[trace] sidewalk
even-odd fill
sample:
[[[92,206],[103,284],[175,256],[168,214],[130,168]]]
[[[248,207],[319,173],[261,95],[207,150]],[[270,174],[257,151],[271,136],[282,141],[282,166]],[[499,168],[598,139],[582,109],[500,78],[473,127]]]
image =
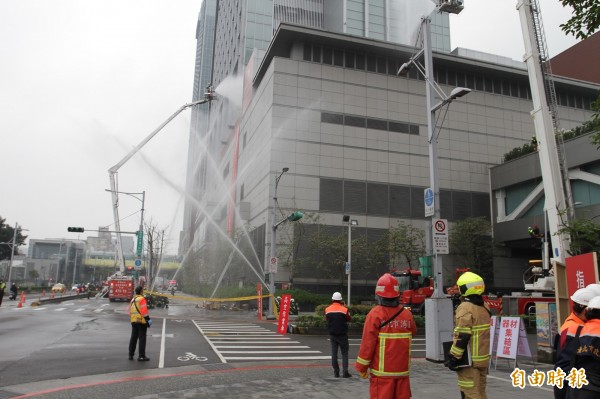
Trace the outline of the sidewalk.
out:
[[[348,379],[334,378],[328,361],[312,362],[265,362],[224,364],[141,370],[73,378],[66,380],[55,380],[5,387],[0,390],[0,397],[15,398],[32,397],[50,399],[55,398],[68,399],[85,397],[89,399],[122,398],[153,399],[198,398],[243,399],[348,399],[369,397],[369,380],[358,378],[352,370],[353,377]],[[432,399],[461,398],[456,383],[456,374],[440,364],[416,358],[411,365],[411,386],[414,399]],[[497,370],[491,369],[488,378],[487,399],[510,399],[514,398],[545,399],[553,396],[551,386],[534,387],[527,385],[523,390],[512,386],[510,375],[513,369],[504,361],[498,364]],[[535,369],[547,372],[549,365],[534,365],[529,363],[518,366],[529,375]]]

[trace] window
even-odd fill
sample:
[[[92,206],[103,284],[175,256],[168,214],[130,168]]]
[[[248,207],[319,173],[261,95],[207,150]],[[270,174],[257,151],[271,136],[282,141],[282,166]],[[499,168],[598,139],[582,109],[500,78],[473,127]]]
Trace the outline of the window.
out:
[[[319,46],[315,46],[313,47],[313,51],[312,58],[313,62],[321,63],[321,47]]]
[[[382,130],[388,131],[388,125],[387,121],[383,120],[369,118],[368,120],[367,118],[367,128],[371,129]]]
[[[341,114],[337,114],[322,112],[321,115],[321,122],[324,123],[340,124],[341,126],[343,123],[343,115]]]
[[[365,118],[363,117],[359,117],[355,116],[345,115],[344,118],[344,124],[348,126],[360,127],[364,128],[365,126]]]
[[[389,130],[394,132],[403,133],[409,133],[409,129],[408,124],[404,123],[394,122],[390,121],[389,124]]]
[[[303,58],[304,61],[311,61],[312,57],[311,56],[312,49],[310,44],[309,43],[305,43],[304,45]]]
[[[332,49],[327,47],[324,47],[323,50],[323,64],[331,65],[333,56],[332,53]]]
[[[344,56],[344,54],[342,50],[336,49],[334,51],[334,59],[333,61],[335,66],[343,66]]]
[[[350,51],[346,51],[345,54],[345,67],[350,69],[354,68],[355,64],[354,59],[355,54],[354,53]]]
[[[371,72],[376,72],[376,59],[374,56],[370,55],[368,55],[367,58],[367,70]]]
[[[365,54],[361,53],[357,53],[356,56],[356,69],[363,70],[365,70]]]

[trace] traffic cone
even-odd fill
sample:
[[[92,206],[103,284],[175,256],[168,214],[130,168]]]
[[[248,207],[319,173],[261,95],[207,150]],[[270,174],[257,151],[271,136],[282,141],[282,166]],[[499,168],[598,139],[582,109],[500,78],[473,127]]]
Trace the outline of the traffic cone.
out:
[[[21,294],[20,302],[24,303],[25,301],[25,293],[23,290]]]
[[[23,302],[21,301],[19,301],[17,307],[18,308],[22,308],[23,304]]]

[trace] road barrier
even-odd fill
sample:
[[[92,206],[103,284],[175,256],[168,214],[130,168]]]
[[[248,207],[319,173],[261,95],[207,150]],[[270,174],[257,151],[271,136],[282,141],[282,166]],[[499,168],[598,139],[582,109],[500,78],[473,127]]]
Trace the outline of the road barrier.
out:
[[[41,298],[36,301],[31,303],[31,306],[40,306],[44,304],[51,303],[58,303],[69,300],[89,298],[88,293],[83,293],[71,295],[63,295],[56,298],[52,292],[50,298]]]

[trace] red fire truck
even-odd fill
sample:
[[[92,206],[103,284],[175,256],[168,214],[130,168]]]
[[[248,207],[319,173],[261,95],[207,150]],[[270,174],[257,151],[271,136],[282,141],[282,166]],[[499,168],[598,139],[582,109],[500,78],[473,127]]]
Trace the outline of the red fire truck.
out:
[[[401,271],[392,271],[391,273],[398,280],[401,296],[401,303],[402,305],[410,308],[413,314],[424,315],[425,309],[425,299],[431,297],[434,290],[433,279],[429,276],[423,276],[420,270],[408,268]]]
[[[542,268],[542,260],[529,260],[529,267],[523,276],[524,291],[513,292],[509,295],[502,295],[494,296],[484,295],[483,298],[486,303],[494,314],[503,315],[535,315],[535,302],[555,302],[554,283],[554,276],[547,270]],[[458,288],[455,286],[447,289],[448,295],[454,295],[458,293]],[[463,273],[470,270],[469,268],[456,269],[456,279]]]
[[[110,302],[119,301],[129,301],[133,298],[134,292],[134,278],[131,276],[118,275],[120,276],[113,276],[109,278],[108,283],[109,288],[108,295]]]

